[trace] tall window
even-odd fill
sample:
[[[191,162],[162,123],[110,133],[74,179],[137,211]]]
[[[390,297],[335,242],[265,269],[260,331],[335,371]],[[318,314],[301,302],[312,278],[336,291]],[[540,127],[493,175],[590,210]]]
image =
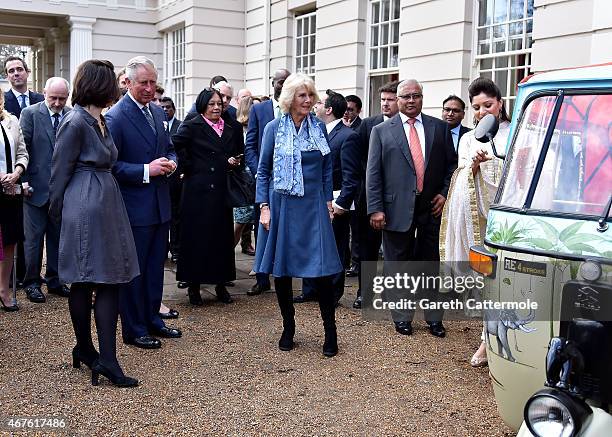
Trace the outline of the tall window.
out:
[[[316,37],[316,12],[313,12],[302,15],[296,17],[296,66],[295,68],[296,72],[312,76],[315,74],[315,59]]]
[[[477,35],[477,47],[476,56],[480,76],[490,78],[498,85],[507,104],[509,113],[512,109],[516,93],[517,84],[526,76],[530,74],[531,62],[533,7],[534,0],[479,0]]]
[[[375,70],[393,68],[397,68],[399,63],[400,0],[375,0],[371,2],[370,41],[370,49],[369,66],[370,70]]]
[[[170,96],[174,101],[176,109],[176,118],[183,119],[185,104],[185,28],[180,28],[166,34],[166,62],[167,86]]]

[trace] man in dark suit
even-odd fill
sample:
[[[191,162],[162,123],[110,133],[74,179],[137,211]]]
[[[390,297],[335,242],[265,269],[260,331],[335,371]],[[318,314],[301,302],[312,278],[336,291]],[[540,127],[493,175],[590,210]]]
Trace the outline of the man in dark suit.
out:
[[[285,69],[279,69],[274,73],[272,84],[274,91],[273,99],[252,106],[250,111],[245,142],[245,161],[252,174],[256,176],[259,159],[264,128],[271,121],[280,116],[280,107],[278,101],[284,83],[290,72]],[[253,286],[246,294],[250,296],[259,294],[271,288],[269,277],[267,274],[257,273],[256,278],[257,282]],[[258,234],[260,209],[256,204],[255,211],[255,224],[254,229],[256,243]]]
[[[360,117],[360,115],[362,108],[362,101],[358,96],[354,95],[348,95],[345,99],[347,104],[347,108],[343,116],[343,123],[357,132],[362,120]]]
[[[165,113],[160,107],[150,103],[154,97],[157,79],[157,71],[152,61],[141,55],[130,60],[126,67],[128,92],[106,115],[107,125],[118,150],[117,162],[113,168],[113,173],[119,183],[132,228],[141,274],[124,287],[120,295],[120,310],[124,342],[142,348],[161,348],[161,342],[150,335],[176,339],[181,336],[180,330],[167,327],[158,314],[163,292],[164,262],[167,256],[167,239],[171,210],[168,178],[176,169],[177,158],[167,132],[164,127]]]
[[[14,115],[19,119],[22,110],[29,106],[44,100],[44,95],[27,90],[27,82],[30,71],[25,61],[18,57],[14,56],[6,57],[4,64],[5,73],[11,85],[11,89],[5,92],[5,109]]]
[[[179,213],[182,188],[182,181],[181,177],[182,171],[180,164],[181,160],[179,158],[179,166],[177,171],[172,174],[169,179],[170,187],[171,209],[170,236],[170,250],[173,262],[177,262],[179,251],[179,236],[178,232],[179,226]],[[171,139],[178,129],[182,121],[175,117],[176,108],[172,99],[164,96],[161,100],[161,106],[166,114],[167,130]]]
[[[372,129],[366,175],[367,209],[372,227],[383,232],[383,245],[386,273],[393,269],[393,262],[418,261],[439,262],[439,239],[440,219],[448,191],[452,174],[457,166],[457,159],[448,125],[439,119],[422,114],[423,96],[422,86],[414,79],[402,81],[398,86],[397,96],[400,113]],[[439,337],[445,337],[445,329],[442,323],[442,311],[425,309],[425,317],[432,335]],[[411,335],[414,309],[399,313],[393,312],[396,331],[404,335]],[[428,289],[430,299],[437,297],[437,290]]]
[[[327,90],[325,95],[314,106],[316,116],[326,124],[328,139],[332,160],[332,181],[335,198],[333,202],[334,216],[332,224],[337,248],[340,259],[345,268],[349,261],[349,231],[351,211],[354,207],[354,201],[357,197],[361,186],[361,178],[362,172],[359,145],[359,137],[356,132],[344,124],[342,118],[346,110],[346,101],[342,95],[331,90]],[[316,281],[309,279],[303,279],[303,292],[292,300],[296,303],[300,303],[316,299]],[[343,271],[335,275],[332,280],[332,285],[336,306],[344,293],[345,275]]]
[[[22,110],[29,106],[44,100],[44,95],[34,92],[28,90],[27,85],[30,70],[24,60],[15,56],[8,56],[4,62],[4,70],[11,85],[11,89],[4,94],[5,102],[4,106],[6,110],[14,115],[19,119]],[[17,255],[16,273],[18,285],[23,282],[25,275],[25,260],[23,243],[19,243],[17,249],[18,257]]]
[[[58,258],[60,227],[49,215],[49,184],[52,158],[57,130],[64,116],[70,109],[65,107],[69,93],[69,83],[61,77],[53,77],[47,80],[44,91],[45,100],[23,109],[21,113],[20,124],[29,155],[29,166],[21,179],[35,190],[24,199],[24,231],[25,235],[24,250],[26,265],[26,272],[24,280],[24,287],[28,299],[33,302],[44,302],[46,298],[41,289],[42,280],[41,275],[43,246],[46,247],[46,281],[48,292],[65,297],[69,295],[69,288],[58,279]]]
[[[449,95],[443,102],[442,119],[448,123],[451,133],[453,141],[455,152],[458,153],[459,142],[463,134],[472,130],[462,125],[462,122],[465,116],[465,102],[459,97],[455,95]]]
[[[369,218],[367,211],[365,180],[365,172],[367,164],[370,135],[373,127],[394,116],[399,112],[396,94],[398,81],[394,81],[379,87],[381,114],[363,119],[358,131],[360,139],[360,152],[362,168],[362,175],[360,195],[356,204],[354,234],[353,238],[357,240],[357,254],[352,254],[359,268],[361,262],[372,262],[377,261],[382,240],[381,232],[372,228],[369,223]],[[353,308],[360,309],[362,305],[363,278],[358,268],[357,273],[359,285],[356,298],[353,304]],[[371,289],[371,280],[366,280],[367,287]]]

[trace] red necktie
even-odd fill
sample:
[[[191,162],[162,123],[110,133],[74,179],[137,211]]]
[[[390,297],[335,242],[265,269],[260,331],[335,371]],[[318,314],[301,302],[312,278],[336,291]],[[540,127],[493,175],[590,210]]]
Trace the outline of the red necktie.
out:
[[[409,145],[416,173],[417,188],[417,192],[422,192],[423,188],[424,174],[425,168],[423,155],[419,138],[418,134],[414,125],[415,125],[416,119],[414,118],[410,118],[406,121],[409,125]]]

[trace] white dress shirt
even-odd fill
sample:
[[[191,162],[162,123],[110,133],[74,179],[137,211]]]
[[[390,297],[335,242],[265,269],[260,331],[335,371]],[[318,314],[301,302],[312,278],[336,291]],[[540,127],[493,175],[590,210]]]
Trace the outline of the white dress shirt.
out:
[[[271,99],[273,106],[274,117],[277,118],[281,115],[280,103],[273,98]]]
[[[22,101],[20,96],[23,95],[25,96],[25,103],[26,107],[29,106],[30,106],[29,91],[27,91],[24,93],[23,94],[19,92],[12,88],[11,89],[11,90],[17,99],[17,101],[20,107]]]
[[[460,124],[450,130],[451,132],[455,150],[456,151],[458,150],[459,136],[460,132],[461,124]]]
[[[342,121],[341,119],[337,119],[333,121],[326,124],[326,126],[327,134],[329,135],[334,128]]]
[[[54,114],[57,114],[51,110],[48,105],[46,101],[45,100],[45,104],[48,110],[50,119],[51,120],[51,124],[53,127],[54,121]],[[63,120],[65,113],[64,109],[62,109],[62,111],[58,113],[59,115],[59,124]]]
[[[424,161],[426,159],[425,150],[425,136],[421,112],[416,118],[416,121],[414,125],[418,135],[422,153]],[[409,146],[410,144],[410,140],[409,138],[410,126],[407,122],[409,117],[401,112],[399,112],[402,122],[402,123]]]

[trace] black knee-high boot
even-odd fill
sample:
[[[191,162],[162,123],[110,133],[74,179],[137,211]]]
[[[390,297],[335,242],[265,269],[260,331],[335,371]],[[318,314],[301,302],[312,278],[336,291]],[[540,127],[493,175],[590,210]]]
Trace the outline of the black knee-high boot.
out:
[[[293,304],[292,285],[292,277],[280,277],[274,279],[276,294],[283,321],[283,332],[279,341],[279,349],[286,351],[291,350],[294,346],[293,338],[295,333],[295,321],[294,316],[295,312]]]
[[[333,290],[332,276],[317,278],[317,287],[319,291],[319,305],[325,333],[325,339],[323,347],[323,354],[328,357],[331,357],[336,355],[338,351],[337,340],[337,335],[335,319],[335,300]]]
[[[73,367],[78,368],[82,362],[91,368],[93,363],[98,357],[98,353],[94,347],[91,335],[91,313],[93,289],[91,285],[80,283],[74,283],[71,287],[71,291],[69,297],[69,310],[76,339],[76,345],[73,349],[72,355],[73,357]]]

